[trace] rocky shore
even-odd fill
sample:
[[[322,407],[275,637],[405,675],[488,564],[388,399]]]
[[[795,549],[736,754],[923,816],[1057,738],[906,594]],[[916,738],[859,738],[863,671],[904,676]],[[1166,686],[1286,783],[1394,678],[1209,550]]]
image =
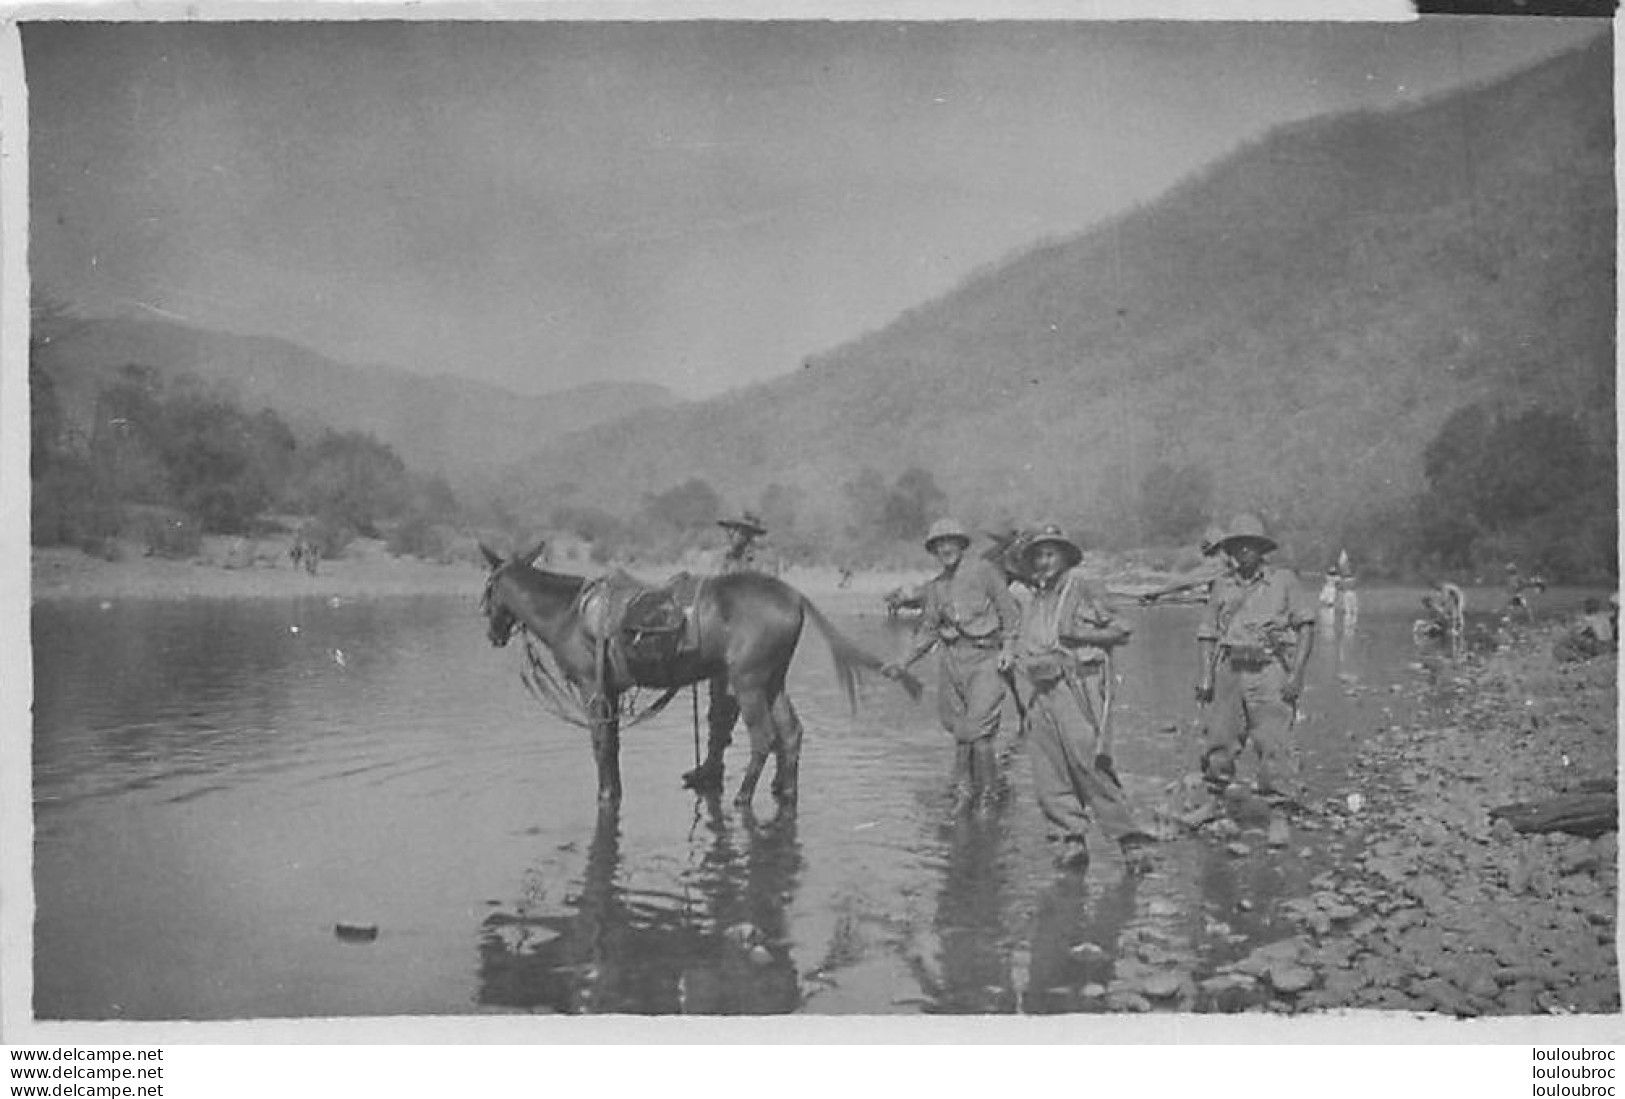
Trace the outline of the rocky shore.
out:
[[[1350,1008],[1470,1016],[1618,1014],[1621,1003],[1615,936],[1618,895],[1617,830],[1592,826],[1590,835],[1521,833],[1492,810],[1583,790],[1613,789],[1617,764],[1617,663],[1612,654],[1583,663],[1561,663],[1550,654],[1558,631],[1542,629],[1487,657],[1414,664],[1414,681],[1402,687],[1415,701],[1417,718],[1379,729],[1360,750],[1355,793],[1309,813],[1312,826],[1341,833],[1351,854],[1311,881],[1312,892],[1280,901],[1281,914],[1297,929],[1209,972],[1166,973],[1133,958],[1119,962],[1106,1006],[1147,1011],[1157,1002],[1184,1009],[1300,1013]]]

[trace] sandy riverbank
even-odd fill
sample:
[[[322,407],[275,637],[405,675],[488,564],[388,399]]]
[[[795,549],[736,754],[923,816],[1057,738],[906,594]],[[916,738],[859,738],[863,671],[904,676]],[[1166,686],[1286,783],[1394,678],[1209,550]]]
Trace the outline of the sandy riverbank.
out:
[[[32,555],[32,593],[35,600],[65,600],[285,598],[305,595],[359,598],[436,594],[478,594],[486,576],[483,563],[457,561],[445,564],[389,555],[380,542],[364,540],[355,542],[343,558],[322,562],[314,576],[293,567],[282,544],[265,541],[248,553],[231,539],[208,539],[199,555],[185,561],[143,556],[139,547],[127,546],[121,560],[108,561],[71,548],[36,548]],[[862,571],[846,579],[832,566],[788,569],[783,578],[830,611],[883,613],[882,595],[898,585],[915,584],[926,578],[926,572]],[[628,567],[634,575],[655,583],[680,570],[681,564],[639,563]],[[588,562],[568,561],[550,566],[561,571],[595,576],[603,569]]]

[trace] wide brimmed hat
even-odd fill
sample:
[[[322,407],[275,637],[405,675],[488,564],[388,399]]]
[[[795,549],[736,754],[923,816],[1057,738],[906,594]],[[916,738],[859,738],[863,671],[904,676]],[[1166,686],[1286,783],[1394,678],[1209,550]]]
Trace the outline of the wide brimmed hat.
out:
[[[924,541],[924,547],[929,552],[933,551],[935,543],[944,539],[956,539],[968,548],[973,540],[963,524],[953,518],[943,518],[932,524]]]
[[[1266,532],[1263,522],[1257,516],[1244,512],[1234,518],[1218,544],[1221,549],[1234,542],[1245,541],[1253,541],[1261,544],[1261,552],[1268,553],[1277,548],[1277,544]]]
[[[1023,560],[1031,568],[1032,559],[1037,548],[1044,545],[1057,546],[1066,558],[1068,568],[1074,567],[1081,562],[1083,554],[1076,542],[1057,526],[1047,525],[1040,528],[1028,539],[1023,551]]]
[[[728,528],[745,531],[755,536],[761,536],[767,534],[767,529],[760,519],[746,510],[737,517],[718,520],[718,525]]]
[[[1219,551],[1221,543],[1225,534],[1224,530],[1216,524],[1212,524],[1205,529],[1201,537],[1199,547],[1203,556],[1211,556]]]

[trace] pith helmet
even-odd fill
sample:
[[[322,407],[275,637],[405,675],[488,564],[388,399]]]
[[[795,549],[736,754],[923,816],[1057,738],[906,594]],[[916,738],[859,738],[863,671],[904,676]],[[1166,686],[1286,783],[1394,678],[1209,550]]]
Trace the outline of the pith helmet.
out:
[[[1203,556],[1211,556],[1219,551],[1220,545],[1224,538],[1225,533],[1223,529],[1216,524],[1211,524],[1203,532],[1199,545],[1200,550]]]
[[[746,511],[734,518],[725,518],[718,521],[718,525],[728,528],[744,531],[754,536],[762,536],[767,533],[767,529],[760,519],[751,512]]]
[[[1083,554],[1076,542],[1056,525],[1046,525],[1038,530],[1028,541],[1023,553],[1024,561],[1032,568],[1032,559],[1037,548],[1043,545],[1050,545],[1059,548],[1066,559],[1068,568],[1074,567],[1081,562]]]
[[[1268,553],[1277,548],[1277,544],[1266,532],[1263,522],[1256,516],[1249,513],[1243,513],[1234,518],[1219,543],[1219,548],[1225,548],[1231,543],[1241,541],[1252,541],[1260,543],[1261,552]]]
[[[924,542],[925,549],[929,552],[933,552],[936,541],[946,539],[956,539],[968,548],[973,540],[963,524],[952,518],[942,518],[933,523]]]

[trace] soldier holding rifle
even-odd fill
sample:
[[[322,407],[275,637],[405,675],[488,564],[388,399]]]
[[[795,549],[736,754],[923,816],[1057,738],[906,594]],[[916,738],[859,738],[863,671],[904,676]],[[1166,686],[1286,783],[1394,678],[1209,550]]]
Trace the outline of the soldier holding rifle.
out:
[[[1233,567],[1228,557],[1219,547],[1225,532],[1215,526],[1209,526],[1203,535],[1199,547],[1204,562],[1195,572],[1186,578],[1139,596],[1139,601],[1144,605],[1153,605],[1159,600],[1170,596],[1199,591],[1204,600],[1210,595],[1213,587],[1219,578],[1229,573]]]
[[[1291,733],[1314,638],[1315,613],[1304,597],[1293,571],[1264,563],[1265,556],[1277,547],[1258,518],[1246,514],[1236,517],[1219,545],[1234,561],[1234,571],[1217,581],[1198,632],[1201,669],[1195,695],[1201,704],[1214,703],[1206,725],[1202,772],[1211,789],[1221,794],[1234,778],[1236,759],[1250,742],[1259,755],[1255,787],[1259,794],[1279,800],[1285,806],[1296,804],[1301,794]]]
[[[1083,555],[1077,544],[1055,526],[1044,527],[1026,543],[1024,559],[1035,588],[1023,616],[1016,665],[1027,685],[1028,740],[1037,798],[1045,816],[1060,834],[1063,865],[1082,868],[1088,861],[1085,830],[1091,811],[1107,837],[1117,841],[1131,870],[1143,870],[1147,864],[1143,847],[1155,840],[1136,824],[1111,760],[1107,709],[1110,649],[1127,641],[1128,631],[1115,621],[1103,598],[1076,569]]]

